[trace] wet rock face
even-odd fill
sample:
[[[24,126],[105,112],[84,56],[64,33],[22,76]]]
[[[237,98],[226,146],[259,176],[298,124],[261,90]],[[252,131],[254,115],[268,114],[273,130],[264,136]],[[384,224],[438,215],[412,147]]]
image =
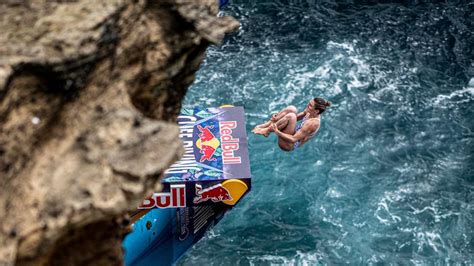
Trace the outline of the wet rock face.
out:
[[[173,122],[179,111],[181,101],[203,58],[205,49],[211,43],[218,43],[225,33],[236,29],[239,25],[233,18],[217,17],[217,1],[203,0],[162,0],[158,1],[104,0],[49,1],[39,0],[6,0],[0,4],[0,126],[0,264],[38,265],[51,264],[69,265],[80,264],[119,264],[122,260],[121,239],[127,222],[126,213],[135,208],[141,199],[155,188],[162,172],[183,153],[177,127]]]

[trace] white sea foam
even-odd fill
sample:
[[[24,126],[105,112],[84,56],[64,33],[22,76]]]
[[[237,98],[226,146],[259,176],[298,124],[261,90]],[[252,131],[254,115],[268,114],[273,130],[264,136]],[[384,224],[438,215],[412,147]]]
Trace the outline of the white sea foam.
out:
[[[295,257],[290,257],[275,255],[271,255],[253,256],[249,257],[250,261],[250,265],[263,265],[261,264],[270,265],[300,265],[302,266],[313,265],[319,261],[322,255],[317,252],[304,252],[297,250]]]
[[[459,90],[457,90],[447,95],[445,94],[438,95],[436,98],[432,99],[432,101],[433,105],[439,108],[447,108],[450,106],[445,103],[447,102],[453,104],[457,104],[470,102],[474,100],[474,86],[470,86]]]
[[[473,77],[469,80],[468,85],[468,87],[474,87],[474,77]]]
[[[321,160],[317,160],[314,164],[314,166],[320,166],[324,164],[325,163]]]
[[[398,190],[394,191],[385,192],[382,198],[377,204],[377,208],[374,214],[374,216],[378,219],[380,223],[387,225],[395,224],[402,221],[401,217],[392,213],[390,210],[390,204],[398,202],[405,198],[405,195],[411,193],[411,190],[404,188],[399,188]]]
[[[424,246],[428,246],[432,248],[435,252],[439,252],[439,248],[441,248],[445,246],[443,241],[439,233],[431,231],[427,231],[425,232],[417,232],[415,236],[418,241],[418,252],[422,252]]]
[[[331,198],[339,198],[343,196],[343,194],[336,189],[334,188],[329,188],[326,193],[327,196]]]
[[[354,52],[354,45],[351,43],[338,43],[331,41],[330,40],[327,44],[328,48],[341,48],[348,51],[349,52]]]

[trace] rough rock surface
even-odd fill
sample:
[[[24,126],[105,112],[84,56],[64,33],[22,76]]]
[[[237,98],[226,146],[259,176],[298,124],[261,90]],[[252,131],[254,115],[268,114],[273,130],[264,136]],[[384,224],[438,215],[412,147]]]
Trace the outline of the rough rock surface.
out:
[[[30,265],[120,264],[122,260],[121,240],[127,220],[127,212],[134,209],[138,202],[155,187],[161,173],[183,153],[177,127],[173,122],[180,108],[181,100],[203,58],[204,52],[209,43],[218,43],[225,33],[236,29],[239,24],[231,17],[217,17],[217,2],[213,0],[162,0],[156,1],[106,0],[7,0],[0,3],[0,265]]]

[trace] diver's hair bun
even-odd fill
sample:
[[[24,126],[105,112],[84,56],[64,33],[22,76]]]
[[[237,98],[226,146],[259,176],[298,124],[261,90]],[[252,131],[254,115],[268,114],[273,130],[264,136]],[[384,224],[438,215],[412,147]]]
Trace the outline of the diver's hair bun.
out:
[[[319,97],[316,97],[313,99],[315,103],[314,105],[314,109],[319,111],[319,114],[321,114],[325,111],[327,107],[331,106],[331,103],[323,98]]]

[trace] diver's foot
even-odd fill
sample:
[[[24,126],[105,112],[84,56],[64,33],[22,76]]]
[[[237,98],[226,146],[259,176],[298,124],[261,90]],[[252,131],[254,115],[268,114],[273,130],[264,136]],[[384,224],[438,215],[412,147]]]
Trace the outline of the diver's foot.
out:
[[[271,132],[267,129],[269,128],[261,128],[257,126],[258,127],[255,127],[252,131],[254,134],[259,135],[263,135],[264,137],[268,137],[270,133]]]

